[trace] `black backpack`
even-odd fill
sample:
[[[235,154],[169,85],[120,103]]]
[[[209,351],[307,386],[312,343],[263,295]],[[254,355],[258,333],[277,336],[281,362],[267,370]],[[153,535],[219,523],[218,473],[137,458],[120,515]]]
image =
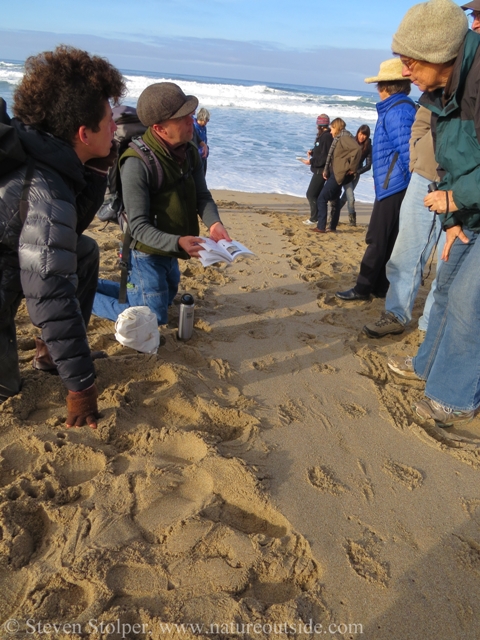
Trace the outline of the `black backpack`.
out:
[[[130,146],[145,163],[151,176],[151,189],[154,194],[160,189],[163,175],[161,166],[155,154],[142,139],[141,135],[146,131],[146,127],[140,122],[135,108],[124,105],[113,107],[113,119],[117,126],[114,138],[118,144],[118,154],[119,158]],[[123,203],[122,192],[119,169],[117,162],[109,171],[107,179],[107,189],[105,195],[104,202],[97,213],[97,217],[103,222],[113,222],[118,223],[123,233],[127,232],[127,220]]]
[[[113,107],[113,118],[118,127],[113,138],[118,142],[118,158],[129,148],[133,148],[146,165],[151,177],[150,187],[153,194],[159,191],[163,177],[163,172],[158,159],[153,151],[143,140],[141,136],[147,129],[140,121],[135,108],[124,105]],[[113,222],[119,224],[120,228],[124,235],[121,256],[119,261],[121,276],[119,299],[120,304],[126,302],[126,295],[130,249],[132,238],[128,226],[128,222],[123,202],[122,189],[118,164],[117,162],[109,171],[107,178],[107,188],[103,204],[97,213],[97,217],[103,222]]]
[[[0,176],[6,175],[18,168],[22,165],[27,164],[19,206],[19,213],[22,224],[25,222],[28,211],[28,195],[30,188],[35,166],[33,159],[27,155],[21,143],[16,130],[11,124],[11,119],[7,112],[7,106],[4,99],[0,97]],[[0,228],[0,243],[3,238],[3,233]]]

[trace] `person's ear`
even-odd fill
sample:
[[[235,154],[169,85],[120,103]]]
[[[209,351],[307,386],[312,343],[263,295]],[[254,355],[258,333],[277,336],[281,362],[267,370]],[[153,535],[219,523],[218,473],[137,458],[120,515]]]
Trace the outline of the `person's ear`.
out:
[[[83,126],[80,126],[76,135],[76,137],[78,141],[88,146],[89,144],[89,134],[88,136],[89,131],[86,126],[82,125]]]

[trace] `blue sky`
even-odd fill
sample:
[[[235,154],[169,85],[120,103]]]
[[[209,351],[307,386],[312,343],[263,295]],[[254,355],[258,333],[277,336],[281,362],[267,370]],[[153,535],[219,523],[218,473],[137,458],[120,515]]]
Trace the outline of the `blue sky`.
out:
[[[322,86],[357,89],[366,89],[362,78],[376,74],[380,61],[391,56],[390,50],[391,38],[404,14],[417,1],[405,0],[329,0],[196,0],[22,0],[3,2],[0,32],[0,59],[23,60],[26,56],[62,43],[78,46],[106,57],[120,68],[127,69]]]

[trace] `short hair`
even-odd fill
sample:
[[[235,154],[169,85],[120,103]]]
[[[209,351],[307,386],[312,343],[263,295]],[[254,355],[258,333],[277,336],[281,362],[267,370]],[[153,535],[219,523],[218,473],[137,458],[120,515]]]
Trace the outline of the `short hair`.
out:
[[[377,91],[384,91],[391,95],[399,93],[402,93],[409,96],[411,89],[411,81],[407,79],[403,80],[389,81],[381,81],[377,83]]]
[[[336,118],[330,123],[330,127],[332,127],[336,129],[336,130],[340,132],[346,128],[346,124],[344,120],[340,118]]]
[[[126,92],[126,85],[120,72],[106,60],[97,56],[92,56],[85,51],[64,45],[60,45],[53,51],[46,51],[28,58],[25,64],[25,73],[13,96],[13,112],[23,123],[46,132],[71,144],[81,125],[98,132],[100,122],[105,116],[105,100],[111,100],[115,105]]]
[[[205,108],[201,108],[198,112],[196,116],[197,122],[198,120],[202,121],[206,121],[205,122],[210,120],[210,112]]]

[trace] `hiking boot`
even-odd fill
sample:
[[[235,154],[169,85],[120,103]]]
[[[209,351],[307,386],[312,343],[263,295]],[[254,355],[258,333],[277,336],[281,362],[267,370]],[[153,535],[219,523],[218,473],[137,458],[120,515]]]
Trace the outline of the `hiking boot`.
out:
[[[472,419],[475,415],[475,410],[465,411],[454,410],[426,397],[412,406],[418,416],[424,420],[429,419],[434,420],[437,426],[443,428],[451,427],[456,423],[466,422]]]
[[[400,334],[404,332],[405,328],[392,312],[383,312],[379,320],[368,324],[363,327],[363,331],[368,337],[375,338],[380,338],[389,334]]]
[[[349,226],[356,226],[356,212],[351,213],[353,214],[349,214]]]
[[[412,360],[414,359],[410,356],[390,356],[387,362],[387,366],[394,372],[398,375],[405,378],[411,379],[415,379],[420,380],[419,376],[415,372]]]
[[[58,370],[49,353],[46,343],[41,338],[35,337],[36,352],[32,362],[33,368],[54,375],[58,375]],[[104,351],[92,351],[90,353],[92,360],[103,359],[108,357],[108,354]]]
[[[306,219],[308,220],[304,220],[303,223],[305,225],[316,225],[317,223],[317,221],[313,221],[310,219]]]

